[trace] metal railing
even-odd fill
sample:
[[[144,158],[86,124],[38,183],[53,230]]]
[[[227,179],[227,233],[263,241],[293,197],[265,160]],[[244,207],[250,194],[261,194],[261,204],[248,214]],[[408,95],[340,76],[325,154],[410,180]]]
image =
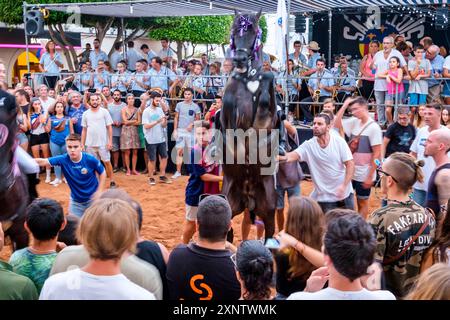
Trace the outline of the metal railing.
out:
[[[62,72],[57,74],[41,73],[31,73],[33,89],[44,83],[46,76],[56,76],[60,79],[57,83],[65,85],[68,83],[66,79],[73,79],[73,84],[78,89],[80,79],[89,77],[90,85],[82,84],[81,89],[91,89],[96,86],[100,91],[103,86],[107,86],[113,89],[120,88],[127,92],[132,92],[134,88],[141,88],[133,91],[144,91],[157,87],[164,90],[168,101],[182,101],[183,97],[179,95],[179,90],[185,87],[191,87],[194,91],[194,101],[209,102],[214,101],[212,93],[223,93],[229,76],[219,75],[202,75],[198,76],[169,74],[157,75],[127,73],[121,74],[124,79],[122,84],[117,84],[119,75],[116,73],[102,74],[90,72],[86,74],[78,72]],[[317,79],[317,76],[303,76],[294,74],[291,78],[279,75],[275,77],[275,82],[277,86],[277,103],[284,105],[292,105],[296,106],[312,104],[322,106],[324,102],[305,101],[298,99],[299,94],[305,98],[310,98],[314,96],[310,91],[305,91],[303,81],[307,84],[310,79]],[[355,83],[354,90],[350,91],[348,96],[356,95],[365,97],[369,102],[369,107],[380,106],[392,106],[392,105],[384,103],[377,103],[375,97],[375,90],[367,92],[361,84],[363,80],[374,82],[366,77],[349,77],[345,78],[338,76],[323,76],[320,81],[333,80],[334,85],[339,79],[342,85],[342,79],[349,79],[351,83]],[[443,86],[447,86],[450,93],[450,78],[427,78],[422,80],[427,80],[438,81],[441,87],[439,96],[430,98],[432,99],[441,98]],[[408,94],[405,90],[405,96],[403,101],[399,101],[398,94],[399,84],[396,84],[396,97],[393,106],[395,109],[402,106],[411,106],[408,101]],[[290,85],[286,86],[287,81],[295,82],[300,88],[303,87],[299,92],[296,88],[293,95],[288,92]],[[334,91],[327,91],[325,90],[321,92],[321,97],[325,97],[332,98]],[[136,78],[140,78],[139,82],[143,81],[149,84],[147,89],[136,85]],[[343,95],[343,91],[338,88],[333,88],[337,91],[337,96]],[[334,101],[335,106],[339,106],[343,105],[343,101]],[[173,81],[178,81],[177,85],[173,87],[171,93],[169,90],[173,84]],[[416,80],[404,80],[404,85]],[[195,88],[199,88],[207,94],[200,92]],[[101,81],[97,78],[100,74]],[[159,84],[158,87],[151,84]],[[210,85],[216,83],[221,85]],[[317,89],[314,85],[313,91]],[[350,87],[350,85],[345,85],[345,87]]]

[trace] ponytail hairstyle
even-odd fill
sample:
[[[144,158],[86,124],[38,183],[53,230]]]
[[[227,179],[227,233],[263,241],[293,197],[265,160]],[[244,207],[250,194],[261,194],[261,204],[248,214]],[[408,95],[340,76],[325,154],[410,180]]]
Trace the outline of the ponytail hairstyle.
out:
[[[245,287],[243,298],[246,300],[258,300],[269,299],[271,294],[270,286],[272,281],[273,271],[273,260],[271,252],[259,241],[255,240],[248,240],[243,242],[238,249],[236,255],[236,268]]]
[[[424,160],[417,160],[409,154],[400,152],[396,152],[388,157],[387,161],[387,165],[390,169],[390,172],[395,174],[393,177],[397,180],[396,184],[401,191],[408,192],[415,183],[424,181],[424,175],[422,169],[420,168],[424,166]]]

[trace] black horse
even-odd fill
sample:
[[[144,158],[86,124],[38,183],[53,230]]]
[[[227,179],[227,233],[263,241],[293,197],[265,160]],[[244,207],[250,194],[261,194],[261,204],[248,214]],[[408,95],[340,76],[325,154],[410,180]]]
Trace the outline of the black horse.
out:
[[[274,163],[275,156],[279,151],[278,147],[284,144],[284,130],[280,116],[278,112],[275,98],[274,77],[272,73],[262,71],[261,30],[258,25],[261,11],[257,15],[236,13],[231,32],[231,50],[233,57],[234,69],[233,74],[226,87],[223,98],[223,106],[219,116],[216,120],[216,128],[222,133],[223,141],[223,167],[224,177],[222,193],[227,196],[234,216],[239,214],[248,208],[253,222],[256,214],[262,219],[265,225],[265,238],[272,237],[274,232],[274,217],[276,206],[275,171],[271,174],[263,173],[264,169],[269,172]],[[232,128],[232,132],[241,129],[249,135],[244,141],[236,138],[229,139],[227,135]],[[267,152],[266,156],[272,159],[271,163],[263,163],[261,155],[257,152],[261,149]],[[225,161],[227,153],[232,154],[233,162]],[[238,157],[244,155],[244,161],[240,163]],[[251,161],[252,157],[258,161]]]
[[[9,236],[13,245],[13,249],[25,248],[28,244],[28,235],[24,227],[25,214],[26,208],[30,201],[26,179],[22,177],[14,156],[15,150],[18,147],[16,143],[16,135],[17,129],[16,114],[17,116],[15,97],[0,89],[0,188],[0,219],[5,233],[5,237]]]

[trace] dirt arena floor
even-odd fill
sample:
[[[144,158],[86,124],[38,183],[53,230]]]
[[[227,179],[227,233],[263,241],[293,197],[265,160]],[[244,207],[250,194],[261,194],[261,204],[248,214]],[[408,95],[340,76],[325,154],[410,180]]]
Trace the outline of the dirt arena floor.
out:
[[[147,184],[147,178],[145,175],[135,176],[127,176],[121,172],[115,174],[115,180],[119,187],[128,192],[135,200],[139,201],[143,209],[144,214],[142,232],[142,236],[147,239],[151,239],[162,243],[170,250],[180,243],[184,219],[185,206],[184,201],[184,193],[188,178],[187,176],[180,177],[171,184],[158,184],[151,186]],[[67,214],[69,196],[69,189],[67,184],[62,184],[56,187],[43,183],[45,178],[42,174],[41,182],[38,186],[38,190],[40,197],[48,197],[59,201]],[[242,214],[233,219],[233,224],[235,232],[234,244],[238,244],[241,239],[240,224],[241,226]],[[301,181],[301,191],[302,195],[309,195],[312,190],[312,183],[309,181]],[[373,189],[370,204],[369,213],[379,207],[379,202]],[[8,259],[10,252],[9,248],[5,248],[0,256],[1,259]],[[256,229],[253,225],[249,238],[256,238]]]

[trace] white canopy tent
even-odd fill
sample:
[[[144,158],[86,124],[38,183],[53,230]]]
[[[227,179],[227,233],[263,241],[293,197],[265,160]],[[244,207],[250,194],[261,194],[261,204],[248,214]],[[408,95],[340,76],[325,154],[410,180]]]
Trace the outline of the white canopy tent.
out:
[[[40,8],[72,14],[88,15],[111,16],[121,18],[123,23],[123,18],[150,17],[190,16],[227,15],[234,14],[234,10],[249,12],[255,12],[261,9],[263,13],[276,13],[278,0],[154,0],[138,1],[103,1],[84,3],[52,3],[28,4],[24,1],[23,3],[24,13],[31,8]],[[329,25],[328,31],[329,35],[328,50],[328,62],[331,63],[332,9],[367,7],[386,6],[410,6],[447,4],[448,0],[325,0],[286,0],[287,8],[287,12],[291,14],[296,13],[308,13],[324,11],[328,11]]]
[[[28,5],[24,3],[27,7],[36,7],[63,12],[67,12],[69,9],[72,14],[76,7],[77,13],[84,15],[90,15],[113,16],[123,18],[141,17],[184,16],[225,15],[233,14],[234,10],[249,11],[257,11],[261,8],[264,13],[276,13],[277,9],[277,0],[153,0],[141,1],[113,1],[82,3],[58,3],[46,4],[44,3]],[[448,0],[326,0],[286,0],[287,6],[290,7],[289,12],[294,13],[326,11],[341,8],[379,6],[411,6],[441,4],[446,4]]]

